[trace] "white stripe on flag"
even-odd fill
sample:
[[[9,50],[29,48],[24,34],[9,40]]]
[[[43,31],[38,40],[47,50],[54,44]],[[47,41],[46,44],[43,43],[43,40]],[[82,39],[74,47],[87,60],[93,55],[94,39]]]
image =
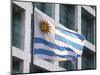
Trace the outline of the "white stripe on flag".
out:
[[[74,31],[69,29],[63,25],[59,23],[60,24],[55,25],[65,30],[75,33],[80,34]]]
[[[39,58],[44,59],[53,60],[54,56],[50,56],[42,54],[36,54],[35,53],[34,58]]]
[[[65,38],[66,39],[67,39],[78,44],[83,45],[83,43],[80,39],[76,38],[70,36],[60,32],[60,31],[56,29],[56,34]]]
[[[33,56],[35,57],[34,58],[47,59],[47,60],[56,61],[61,61],[72,60],[71,58],[62,58],[58,56],[50,56],[42,54],[37,54]]]
[[[79,50],[75,48],[70,45],[68,45],[68,44],[55,39],[55,43],[60,46],[64,47],[68,47],[72,49],[76,54],[81,55],[83,51],[81,50]]]
[[[74,52],[65,50],[66,51],[61,51],[57,49],[52,48],[43,44],[38,44],[40,43],[36,44],[36,42],[34,45],[35,49],[42,49],[53,52],[58,55],[69,55],[76,56],[76,54]]]

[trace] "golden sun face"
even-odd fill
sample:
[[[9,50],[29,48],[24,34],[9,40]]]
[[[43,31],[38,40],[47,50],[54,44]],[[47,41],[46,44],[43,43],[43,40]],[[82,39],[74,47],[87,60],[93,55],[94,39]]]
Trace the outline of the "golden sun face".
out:
[[[39,27],[41,32],[45,33],[49,33],[50,31],[50,29],[51,25],[50,27],[48,21],[42,20],[40,22],[40,26]]]

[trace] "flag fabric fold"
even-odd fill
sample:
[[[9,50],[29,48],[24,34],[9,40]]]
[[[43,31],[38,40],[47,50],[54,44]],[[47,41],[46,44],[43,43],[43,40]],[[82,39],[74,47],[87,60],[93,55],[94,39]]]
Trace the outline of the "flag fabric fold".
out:
[[[61,24],[57,22],[50,17],[45,14],[36,8],[33,9],[35,9],[34,12],[34,47],[33,49],[34,57],[38,58],[45,59],[53,61],[71,60],[76,59],[76,58],[81,56],[83,51],[84,44],[85,38],[83,35],[81,35],[74,31],[67,28]]]

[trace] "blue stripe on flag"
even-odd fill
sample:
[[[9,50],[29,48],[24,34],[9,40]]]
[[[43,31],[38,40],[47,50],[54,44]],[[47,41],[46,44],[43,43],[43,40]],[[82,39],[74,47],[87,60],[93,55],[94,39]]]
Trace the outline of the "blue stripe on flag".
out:
[[[81,57],[83,55],[77,55],[77,57]]]
[[[35,38],[34,43],[39,43],[43,44],[52,48],[57,49],[61,51],[65,51],[63,50],[67,51],[66,50],[74,52],[72,49],[66,47],[62,47],[52,43],[47,41],[48,40],[45,40],[41,38]]]
[[[34,49],[34,54],[42,54],[50,56],[58,56],[64,58],[71,57],[72,58],[76,58],[78,56],[72,55],[58,55],[53,52],[51,51],[53,50],[49,51],[44,49]]]
[[[80,38],[78,39],[84,40],[86,38],[84,36],[76,33],[71,32],[67,30],[61,28],[57,26],[56,25],[56,29],[59,30],[63,33],[71,36],[75,38]]]
[[[60,41],[64,42],[70,45],[79,50],[82,50],[83,48],[83,46],[78,44],[71,41],[66,38],[63,37],[56,34],[55,36],[55,40],[56,39]]]
[[[54,56],[55,54],[53,52],[42,49],[34,49],[34,54],[42,54],[50,56]]]

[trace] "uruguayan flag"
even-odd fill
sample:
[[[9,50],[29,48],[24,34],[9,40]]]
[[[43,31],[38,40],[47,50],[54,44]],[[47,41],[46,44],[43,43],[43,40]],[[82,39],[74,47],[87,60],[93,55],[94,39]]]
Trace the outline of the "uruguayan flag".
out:
[[[55,22],[55,20],[54,20],[50,17],[45,14],[37,9],[38,8],[35,8],[34,13],[34,50],[33,48],[34,52],[34,58],[39,58],[53,61],[72,60],[82,55],[83,50],[84,42],[85,39],[83,35],[78,34],[78,33],[67,28],[59,23]],[[41,21],[48,23],[48,24],[50,28],[48,28],[49,30],[49,32],[45,33],[47,32],[42,32],[40,28],[40,25]]]

